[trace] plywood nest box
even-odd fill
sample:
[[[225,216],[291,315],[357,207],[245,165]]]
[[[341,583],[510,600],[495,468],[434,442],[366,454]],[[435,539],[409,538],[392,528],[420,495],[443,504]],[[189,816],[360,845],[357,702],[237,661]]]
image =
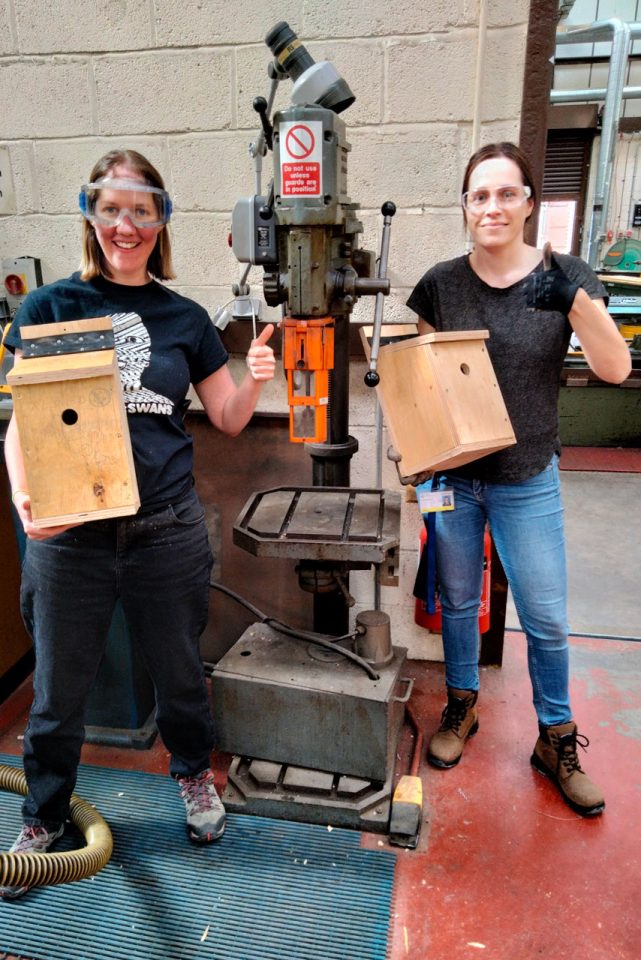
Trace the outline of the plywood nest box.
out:
[[[516,440],[485,344],[490,334],[486,330],[432,333],[421,336],[408,336],[406,325],[385,325],[382,333],[377,366],[380,382],[376,389],[392,444],[401,456],[399,470],[403,479],[424,472],[457,467],[514,444]],[[361,334],[366,354],[369,358],[371,328],[362,328]]]
[[[39,527],[134,514],[140,506],[127,420],[117,363],[111,317],[103,318],[35,325],[22,328],[23,357],[17,360],[7,379],[12,388],[13,403],[25,468],[33,521]]]

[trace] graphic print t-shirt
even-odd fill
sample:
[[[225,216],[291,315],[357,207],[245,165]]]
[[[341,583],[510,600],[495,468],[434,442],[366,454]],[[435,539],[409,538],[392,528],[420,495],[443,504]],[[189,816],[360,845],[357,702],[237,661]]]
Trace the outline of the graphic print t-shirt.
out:
[[[7,338],[7,345],[13,349],[22,347],[20,328],[30,324],[57,322],[111,316],[142,508],[148,509],[178,500],[192,485],[192,440],[182,423],[189,383],[198,384],[226,363],[228,356],[206,311],[194,302],[155,281],[142,286],[119,285],[100,277],[84,282],[76,272],[69,278],[35,290],[25,299]]]

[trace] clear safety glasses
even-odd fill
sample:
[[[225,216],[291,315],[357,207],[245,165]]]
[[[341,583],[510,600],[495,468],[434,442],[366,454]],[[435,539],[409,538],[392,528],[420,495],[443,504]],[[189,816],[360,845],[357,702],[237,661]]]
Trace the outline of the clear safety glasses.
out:
[[[482,212],[488,207],[493,199],[497,207],[501,209],[508,209],[518,207],[531,197],[531,188],[525,184],[517,186],[505,186],[492,190],[481,188],[467,192],[462,195],[462,205],[467,211]]]
[[[147,185],[135,180],[107,178],[83,185],[79,195],[80,210],[86,219],[105,226],[118,226],[126,216],[136,228],[147,228],[161,226],[169,221],[172,211],[172,202],[167,192],[163,189]]]

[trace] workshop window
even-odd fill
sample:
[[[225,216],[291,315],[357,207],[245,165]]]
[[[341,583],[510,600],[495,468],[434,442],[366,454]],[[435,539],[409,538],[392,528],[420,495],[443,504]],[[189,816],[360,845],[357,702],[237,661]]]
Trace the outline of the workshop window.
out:
[[[540,207],[537,246],[541,246],[549,239],[554,249],[562,253],[579,254],[582,234],[592,138],[594,131],[587,129],[570,130],[549,130],[547,142],[541,203]]]

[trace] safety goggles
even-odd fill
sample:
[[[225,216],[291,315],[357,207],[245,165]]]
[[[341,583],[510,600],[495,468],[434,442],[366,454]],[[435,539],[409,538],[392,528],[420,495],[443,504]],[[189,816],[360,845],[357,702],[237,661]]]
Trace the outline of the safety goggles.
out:
[[[92,222],[107,226],[118,226],[127,216],[133,225],[139,228],[147,228],[161,226],[169,221],[172,211],[172,203],[168,193],[163,189],[147,185],[135,180],[111,178],[105,177],[95,182],[83,185],[79,195],[79,206],[84,217]]]
[[[475,212],[481,212],[488,208],[493,198],[497,207],[501,209],[508,209],[518,207],[531,197],[531,188],[525,184],[516,186],[505,186],[492,190],[481,188],[467,192],[462,195],[462,205],[467,210]]]

